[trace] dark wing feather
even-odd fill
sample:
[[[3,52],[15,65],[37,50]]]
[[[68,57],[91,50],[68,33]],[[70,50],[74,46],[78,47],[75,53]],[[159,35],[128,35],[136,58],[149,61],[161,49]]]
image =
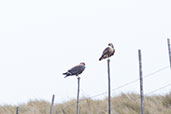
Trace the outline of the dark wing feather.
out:
[[[102,54],[100,58],[99,59],[100,62],[101,60],[106,58],[108,55],[110,48],[108,47],[106,48],[105,49]]]
[[[105,48],[105,50],[103,52],[102,56],[103,56],[109,53],[110,47],[109,47]]]
[[[78,65],[74,67],[67,71],[69,72],[73,75],[77,75],[83,72],[83,71],[85,67],[81,65]]]

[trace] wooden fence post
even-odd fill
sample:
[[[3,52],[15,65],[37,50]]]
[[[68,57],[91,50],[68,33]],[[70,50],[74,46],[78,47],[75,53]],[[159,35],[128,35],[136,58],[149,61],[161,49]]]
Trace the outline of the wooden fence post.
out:
[[[80,86],[80,77],[78,76],[77,80],[78,78],[78,84],[77,97],[77,110],[76,114],[79,114],[79,98]]]
[[[108,71],[108,114],[111,114],[111,90],[110,77],[110,59],[108,57],[107,61]]]
[[[171,54],[170,43],[170,39],[169,38],[167,39],[168,47],[169,56],[170,64],[170,69],[171,67]]]
[[[139,60],[139,70],[140,84],[140,90],[141,104],[141,114],[144,114],[144,101],[143,88],[143,82],[142,69],[142,63],[141,54],[141,50],[138,50]]]
[[[19,107],[16,107],[16,114],[19,114]]]
[[[55,95],[53,95],[52,98],[50,110],[50,114],[54,113],[53,112],[53,107],[54,103]]]

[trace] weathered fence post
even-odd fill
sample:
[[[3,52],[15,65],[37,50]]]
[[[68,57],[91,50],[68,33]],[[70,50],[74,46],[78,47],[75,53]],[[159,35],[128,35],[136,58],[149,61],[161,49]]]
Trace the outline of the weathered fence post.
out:
[[[80,86],[80,77],[78,76],[77,80],[78,78],[78,84],[77,97],[77,110],[76,114],[79,114],[79,98]]]
[[[107,61],[108,71],[108,114],[111,114],[111,93],[110,80],[110,59],[108,57]]]
[[[171,67],[171,54],[170,43],[170,39],[169,38],[167,39],[168,47],[169,56],[170,64],[170,69]]]
[[[19,111],[19,107],[16,107],[16,114],[20,114],[18,113]]]
[[[55,95],[53,95],[52,98],[50,110],[50,114],[54,113],[53,112],[53,107],[54,103]]]
[[[142,69],[142,63],[141,54],[141,50],[138,50],[139,60],[139,70],[140,84],[140,90],[141,104],[141,114],[144,114],[144,99],[143,96],[144,98],[143,91],[143,82]]]

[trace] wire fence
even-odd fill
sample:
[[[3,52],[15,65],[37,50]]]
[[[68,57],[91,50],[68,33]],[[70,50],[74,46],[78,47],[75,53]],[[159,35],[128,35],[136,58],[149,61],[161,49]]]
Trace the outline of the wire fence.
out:
[[[143,95],[146,96],[147,96],[161,90],[167,88],[167,87],[171,87],[171,83],[168,84],[161,87],[151,91]],[[127,103],[133,101],[135,101],[141,98],[139,96],[128,100],[127,99]],[[73,104],[77,104],[75,103],[77,102],[73,103],[69,105],[68,105],[64,108],[60,111],[56,112],[58,113],[63,111],[62,110],[65,110],[69,107],[75,105]],[[112,107],[111,110],[115,110],[114,109],[119,107],[121,105],[116,105]],[[109,110],[107,109],[105,111],[106,112]],[[83,99],[82,101],[84,101]],[[104,110],[102,111],[104,112]],[[170,106],[170,108],[171,108],[171,107]]]
[[[158,75],[154,75],[169,68],[171,66],[166,66],[164,67],[163,67],[154,71],[143,76],[144,80],[145,79],[149,77],[156,76]],[[119,86],[110,90],[112,90],[112,92],[116,91],[120,89],[128,86],[139,81],[141,79],[135,79],[135,80],[128,82]],[[106,93],[108,92],[103,92],[89,97],[87,97],[87,99],[84,99],[80,100],[80,103],[87,100],[88,99],[92,99],[100,96],[108,94]],[[144,95],[146,96],[156,92],[157,91],[158,91],[167,87],[171,86],[171,82],[170,84],[163,86],[162,87],[152,91]],[[73,102],[75,103],[72,103],[64,107],[62,110],[65,110],[70,107],[76,104],[78,102]],[[137,98],[131,99],[129,101],[140,99],[138,96]],[[112,109],[117,107],[119,106],[115,106],[113,107],[112,108]],[[107,109],[106,111],[108,111]],[[61,112],[60,110],[59,112]]]
[[[154,71],[143,76],[144,79],[149,78],[147,77],[157,76],[159,75],[154,75],[169,68],[171,66],[165,66],[165,67],[158,69]],[[117,87],[110,90],[113,92],[128,86],[135,83],[139,81],[141,79],[135,79],[135,80],[128,82]],[[146,96],[147,96],[156,92],[165,88],[170,87],[171,87],[171,83],[168,84],[163,86],[147,93],[143,95]],[[108,93],[106,92],[102,92],[101,93],[85,98],[87,99],[82,99],[79,101],[80,103],[86,101],[88,99],[92,99],[100,96],[105,95]],[[69,108],[70,107],[76,104],[78,102],[74,102],[66,106],[59,111],[55,112],[58,113],[63,112]],[[135,97],[137,98],[130,99],[126,102],[134,101],[138,99],[140,99],[140,97]],[[116,106],[112,106],[111,109],[112,110],[113,110],[118,107],[120,106],[118,105],[114,105]],[[18,106],[16,109],[16,114],[20,114],[18,112],[19,108]],[[54,94],[53,96],[52,100],[53,98],[52,102],[54,102]],[[52,114],[52,107],[50,113]],[[51,108],[53,104],[54,103],[52,103]],[[107,110],[109,109],[105,110],[105,111],[109,111]]]

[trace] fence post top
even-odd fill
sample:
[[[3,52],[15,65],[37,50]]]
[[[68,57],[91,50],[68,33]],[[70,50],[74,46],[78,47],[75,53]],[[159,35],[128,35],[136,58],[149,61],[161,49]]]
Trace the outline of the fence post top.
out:
[[[79,75],[77,78],[78,79],[80,79]]]

